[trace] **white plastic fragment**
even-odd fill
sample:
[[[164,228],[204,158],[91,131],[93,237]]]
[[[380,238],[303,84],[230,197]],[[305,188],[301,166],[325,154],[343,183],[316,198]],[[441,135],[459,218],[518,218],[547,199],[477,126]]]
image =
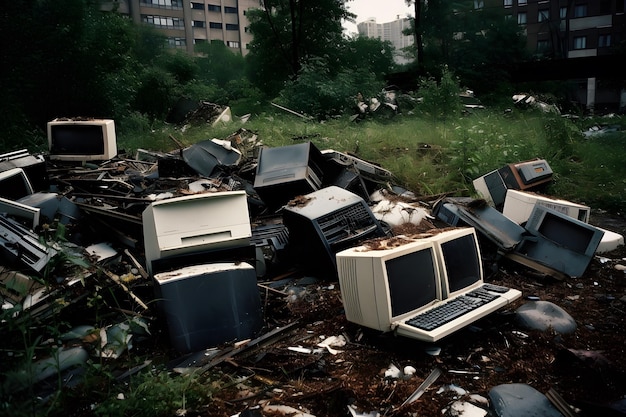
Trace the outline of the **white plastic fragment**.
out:
[[[302,411],[290,406],[280,405],[272,405],[268,404],[263,407],[263,411],[270,413],[280,413],[286,416],[293,417],[315,417],[314,415],[307,413],[309,412]]]
[[[417,369],[412,366],[405,366],[403,370],[405,376],[411,376],[415,374],[416,370]]]
[[[402,375],[402,373],[398,367],[393,364],[390,364],[389,368],[385,371],[385,377],[388,378],[399,379]]]
[[[444,416],[449,417],[483,417],[488,415],[488,411],[469,402],[463,401],[456,401],[451,404],[449,408],[443,410]]]
[[[321,342],[317,344],[317,346],[325,348],[329,351],[328,352],[334,355],[341,352],[341,351],[332,348],[338,347],[342,347],[346,345],[346,341],[343,335],[338,336],[331,336],[325,339]]]

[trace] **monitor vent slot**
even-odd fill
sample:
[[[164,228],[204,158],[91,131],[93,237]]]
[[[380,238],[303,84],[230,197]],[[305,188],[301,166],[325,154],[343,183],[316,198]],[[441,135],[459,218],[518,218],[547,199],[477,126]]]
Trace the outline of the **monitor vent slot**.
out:
[[[318,224],[322,233],[326,240],[331,246],[349,239],[357,238],[369,233],[378,227],[374,221],[370,212],[367,207],[361,204],[356,204],[318,218]]]
[[[284,248],[287,244],[289,240],[289,236],[288,229],[284,225],[281,224],[277,225],[262,226],[252,230],[252,235],[251,242],[255,244],[263,244],[270,241],[274,243],[277,248]]]
[[[359,299],[356,268],[356,262],[354,259],[344,258],[337,258],[338,268],[341,272],[341,276],[340,285],[342,293],[343,302],[347,317],[352,321],[359,323],[363,321],[363,316]]]

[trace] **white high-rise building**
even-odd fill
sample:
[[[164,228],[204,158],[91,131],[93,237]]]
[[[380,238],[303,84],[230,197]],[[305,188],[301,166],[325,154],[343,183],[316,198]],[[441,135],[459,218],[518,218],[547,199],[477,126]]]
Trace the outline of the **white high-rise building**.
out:
[[[357,23],[358,35],[373,38],[377,38],[383,41],[388,41],[395,47],[394,57],[394,61],[399,64],[409,63],[409,61],[401,50],[406,47],[414,44],[414,39],[413,35],[406,35],[402,32],[406,29],[410,28],[410,20],[407,18],[402,18],[398,15],[396,20],[381,24],[377,23],[375,18],[370,18],[363,22]]]

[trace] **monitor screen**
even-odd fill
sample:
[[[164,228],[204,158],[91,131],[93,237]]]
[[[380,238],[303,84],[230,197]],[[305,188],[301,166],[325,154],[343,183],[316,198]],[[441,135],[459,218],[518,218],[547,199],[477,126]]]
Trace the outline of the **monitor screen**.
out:
[[[397,317],[418,309],[430,303],[437,298],[437,275],[435,271],[435,264],[433,260],[434,252],[431,248],[426,248],[414,252],[408,253],[399,257],[390,259],[385,262],[391,307],[391,313],[392,317]]]
[[[480,257],[477,249],[476,242],[473,234],[467,234],[441,244],[443,263],[447,276],[449,292],[452,293],[462,290],[481,280],[481,272]]]
[[[586,228],[577,227],[571,222],[566,219],[547,212],[543,220],[538,228],[538,232],[545,237],[553,242],[561,244],[576,252],[585,253],[589,244],[593,237],[594,231],[590,229]]]
[[[33,194],[33,189],[25,173],[22,168],[14,168],[0,173],[0,197],[10,200],[17,200],[28,195]]]
[[[73,155],[86,154],[104,154],[104,140],[102,127],[98,125],[88,125],[62,124],[60,125],[55,125],[51,127],[51,133],[53,140],[50,146],[50,152],[53,154],[69,154]]]

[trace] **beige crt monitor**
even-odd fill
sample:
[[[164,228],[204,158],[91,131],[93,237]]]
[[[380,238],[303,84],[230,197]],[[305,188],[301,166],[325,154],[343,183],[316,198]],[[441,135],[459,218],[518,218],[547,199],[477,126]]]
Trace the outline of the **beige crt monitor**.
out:
[[[522,295],[519,290],[484,283],[478,239],[474,228],[453,228],[434,231],[416,236],[368,242],[364,245],[339,252],[336,256],[339,281],[346,318],[350,321],[376,330],[391,331],[403,336],[429,342],[433,342],[445,337],[512,302]],[[442,309],[448,309],[444,315]]]
[[[89,161],[101,161],[113,158],[117,155],[117,143],[114,119],[97,119],[93,118],[83,119],[74,119],[58,118],[47,123],[47,129],[49,156],[51,160],[84,162]]]
[[[403,320],[422,308],[442,299],[442,291],[439,265],[434,245],[429,239],[414,241],[400,237],[382,241],[386,248],[372,249],[366,245],[347,249],[336,254],[337,266],[340,288],[346,316],[349,321],[370,328],[386,332],[392,330],[392,323]]]
[[[226,248],[245,246],[250,244],[251,229],[246,191],[224,191],[171,198],[151,203],[142,214],[145,255],[148,272],[152,274],[152,262],[156,260],[174,256],[189,255],[200,252]]]
[[[555,210],[585,223],[589,223],[590,207],[565,200],[553,198],[546,196],[530,192],[514,190],[508,189],[503,208],[503,215],[519,224],[521,224],[527,221],[536,203],[537,204]]]

